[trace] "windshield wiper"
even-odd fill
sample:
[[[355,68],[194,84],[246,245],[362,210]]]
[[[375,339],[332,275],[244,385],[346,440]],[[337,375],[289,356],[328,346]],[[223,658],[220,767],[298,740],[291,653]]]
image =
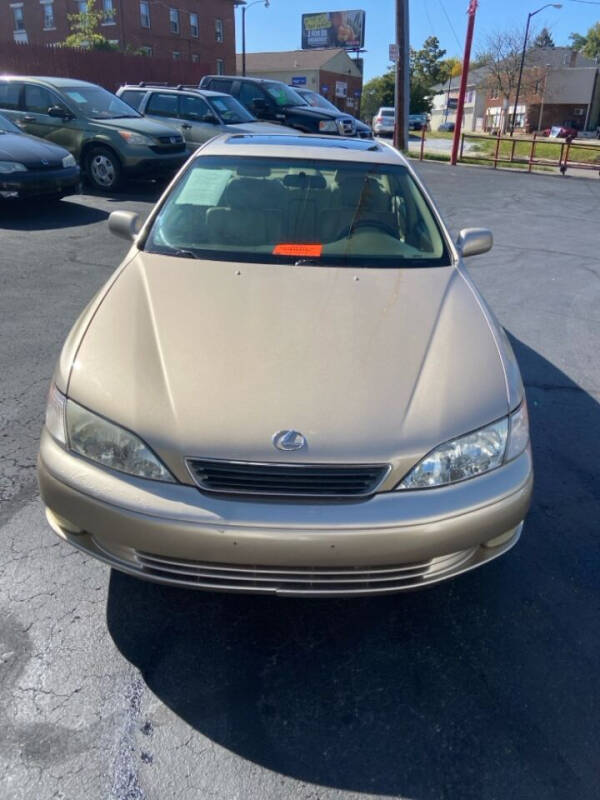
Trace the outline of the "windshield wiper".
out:
[[[198,259],[198,256],[191,251],[186,249],[177,249],[168,253],[177,257]]]

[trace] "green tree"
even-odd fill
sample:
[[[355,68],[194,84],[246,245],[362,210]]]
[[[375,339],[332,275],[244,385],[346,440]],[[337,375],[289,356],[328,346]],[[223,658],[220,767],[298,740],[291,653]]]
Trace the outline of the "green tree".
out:
[[[415,50],[411,48],[409,57],[411,73],[419,84],[429,87],[440,82],[444,77],[442,60],[446,53],[445,49],[440,48],[437,36],[429,36],[424,42],[421,50]]]
[[[114,18],[115,11],[97,10],[95,0],[87,0],[86,11],[66,15],[72,32],[65,40],[64,45],[68,47],[88,49],[103,49],[110,50],[116,48],[98,30],[101,23]]]
[[[575,50],[580,52],[586,57],[592,59],[600,58],[600,22],[597,22],[588,30],[586,36],[576,33],[572,33],[568,36],[571,41],[571,47]]]
[[[587,42],[587,37],[577,33],[571,33],[568,38],[571,42],[571,48],[576,51],[581,51],[585,46]]]
[[[393,107],[395,98],[395,79],[394,70],[392,67],[388,72],[369,81],[364,85],[361,104],[362,113],[364,117],[370,119],[377,111],[382,106]]]
[[[583,55],[591,59],[595,59],[600,57],[600,22],[596,22],[587,32],[585,45],[582,51]]]
[[[532,45],[535,48],[554,48],[555,44],[550,32],[545,26],[533,40]]]

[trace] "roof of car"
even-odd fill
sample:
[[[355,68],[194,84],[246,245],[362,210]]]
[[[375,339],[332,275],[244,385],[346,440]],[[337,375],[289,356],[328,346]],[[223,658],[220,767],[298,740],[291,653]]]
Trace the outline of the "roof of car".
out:
[[[37,82],[47,84],[57,88],[72,87],[97,86],[97,84],[72,78],[40,76],[8,75],[2,75],[0,78],[2,79]]]
[[[120,86],[118,91],[125,90],[130,91],[134,90],[142,92],[152,91],[161,92],[170,92],[182,94],[188,93],[197,94],[201,96],[223,96],[223,92],[209,90],[196,87],[185,87],[179,88],[172,86],[165,86],[151,85],[141,86],[138,84],[127,84]]]
[[[264,78],[245,75],[247,76],[233,75],[207,75],[202,78],[202,81],[211,79],[241,81],[251,81],[255,83],[283,83],[285,86],[285,82],[275,78]]]
[[[390,146],[370,139],[352,139],[334,136],[325,136],[281,133],[283,134],[224,134],[213,139],[197,151],[197,156],[212,155],[219,155],[294,158],[308,158],[318,160],[358,161],[387,164],[407,164],[401,153]]]

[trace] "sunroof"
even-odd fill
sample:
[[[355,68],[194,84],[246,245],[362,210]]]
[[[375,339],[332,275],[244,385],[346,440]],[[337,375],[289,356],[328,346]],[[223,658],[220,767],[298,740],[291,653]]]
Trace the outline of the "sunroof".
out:
[[[372,140],[354,139],[332,136],[312,136],[306,135],[298,136],[282,134],[264,135],[233,134],[227,139],[227,143],[233,145],[243,144],[277,146],[337,148],[359,151],[380,151],[380,146]]]

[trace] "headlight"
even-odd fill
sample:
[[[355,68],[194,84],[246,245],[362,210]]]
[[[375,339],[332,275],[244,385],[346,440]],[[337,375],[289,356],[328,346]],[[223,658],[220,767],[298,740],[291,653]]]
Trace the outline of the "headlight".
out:
[[[142,134],[126,130],[118,130],[119,135],[129,144],[134,145],[150,145],[155,144],[154,140],[150,137],[146,136]]]
[[[27,171],[27,167],[23,164],[18,162],[10,161],[0,161],[0,174],[9,174],[17,172],[22,172]]]
[[[337,133],[338,130],[336,122],[332,120],[333,121],[319,121],[319,132],[330,132]]]
[[[46,412],[46,427],[53,437],[72,451],[101,465],[132,475],[148,479],[173,482],[173,478],[167,469],[145,443],[134,434],[91,412],[68,399],[53,385],[50,390]]]
[[[397,487],[398,490],[431,488],[451,484],[485,473],[520,455],[528,445],[529,437],[527,410],[525,400],[520,407],[509,416],[476,431],[448,442],[436,448],[427,455],[408,473]]]
[[[76,161],[73,155],[69,154],[62,159],[62,164],[64,168],[72,167],[76,166]]]

